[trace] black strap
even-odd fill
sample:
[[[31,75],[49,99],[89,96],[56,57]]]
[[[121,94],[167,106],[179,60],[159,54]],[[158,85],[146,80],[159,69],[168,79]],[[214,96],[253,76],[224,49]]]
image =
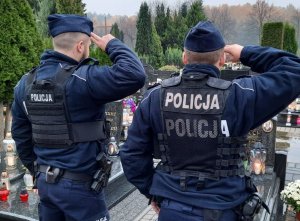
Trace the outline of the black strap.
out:
[[[103,140],[107,138],[106,136],[105,129],[105,122],[103,121],[94,121],[96,122],[78,123],[74,123],[70,124],[70,127],[73,138],[73,140],[75,143],[80,142],[85,142],[99,140]]]
[[[33,124],[32,126],[34,134],[33,134],[36,144],[50,143],[48,141],[53,144],[54,148],[56,144],[63,145],[69,143],[68,146],[72,143],[86,142],[99,140],[103,140],[107,138],[105,131],[105,121],[97,121],[93,122],[75,123],[64,125],[66,124],[60,125],[43,125]],[[46,133],[37,134],[43,131],[47,131],[47,135]],[[70,129],[71,139],[69,136],[69,131]]]
[[[244,167],[240,167],[242,168],[227,170],[216,170],[214,174],[215,177],[227,177],[238,176],[243,177],[245,175],[245,171]]]
[[[217,148],[217,155],[226,155],[241,154],[239,153],[243,152],[243,148]]]
[[[60,178],[64,178],[69,179],[76,181],[81,181],[88,182],[93,180],[92,176],[86,174],[80,173],[76,173],[64,170],[63,171],[61,176],[60,174]],[[50,166],[44,165],[38,165],[38,172],[45,173],[48,171]],[[54,167],[53,169],[55,169]]]
[[[184,170],[176,170],[169,172],[173,175],[178,176],[183,176],[183,175],[187,177],[197,177],[199,180],[210,179],[216,180],[217,178],[213,175],[209,173],[200,172],[196,171]]]
[[[218,139],[218,143],[221,144],[247,144],[248,142],[247,138],[243,136],[241,137],[219,137]]]
[[[216,166],[228,167],[229,166],[235,166],[242,167],[243,165],[243,161],[240,159],[230,159],[226,160],[222,159],[222,160],[220,159],[216,161]]]

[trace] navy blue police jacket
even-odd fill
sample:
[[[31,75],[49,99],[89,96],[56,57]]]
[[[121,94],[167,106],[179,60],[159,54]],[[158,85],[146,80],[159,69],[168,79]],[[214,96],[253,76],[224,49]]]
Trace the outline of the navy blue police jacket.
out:
[[[207,180],[204,188],[200,190],[196,191],[197,178],[192,178],[188,180],[187,190],[183,192],[180,187],[179,176],[174,176],[160,170],[154,170],[153,165],[154,141],[158,133],[162,133],[162,123],[160,108],[160,86],[148,90],[135,113],[132,124],[129,129],[127,141],[121,150],[121,158],[124,171],[127,179],[137,187],[143,195],[149,198],[153,195],[159,196],[191,205],[196,207],[214,209],[230,209],[242,203],[249,195],[246,189],[245,179],[238,176],[232,177],[222,178],[217,181]],[[240,60],[245,65],[251,67],[253,71],[261,74],[253,76],[236,79],[232,82],[229,94],[222,117],[222,119],[227,121],[229,131],[231,136],[235,137],[245,135],[252,129],[257,127],[275,115],[282,110],[300,94],[300,59],[295,55],[275,49],[256,46],[246,46],[242,51]],[[215,66],[209,65],[192,64],[184,66],[183,75],[193,72],[193,76],[197,72],[214,77],[220,77],[220,72]]]
[[[106,51],[113,63],[113,66],[85,65],[82,66],[71,75],[69,81],[66,85],[66,100],[72,122],[89,122],[97,120],[103,120],[105,117],[105,104],[109,102],[116,101],[136,92],[140,88],[144,85],[145,79],[145,72],[143,66],[137,56],[127,46],[117,39],[113,39],[107,44]],[[25,85],[28,74],[25,74],[14,88],[14,101],[12,107],[12,113],[13,117],[12,130],[13,138],[15,141],[18,154],[24,165],[33,173],[33,163],[36,159],[39,165],[49,165],[74,172],[90,174],[91,175],[97,170],[96,161],[97,154],[101,151],[102,146],[98,141],[79,143],[73,144],[72,148],[48,148],[35,146],[32,141],[32,133],[31,124],[27,116],[23,102],[25,99]],[[37,74],[37,80],[49,78],[55,74],[63,65],[78,65],[78,62],[67,56],[56,51],[48,50],[41,55],[41,62]]]

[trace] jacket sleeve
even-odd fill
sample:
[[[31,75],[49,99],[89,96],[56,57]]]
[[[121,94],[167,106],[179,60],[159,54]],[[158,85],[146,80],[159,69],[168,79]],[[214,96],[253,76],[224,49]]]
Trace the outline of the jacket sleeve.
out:
[[[145,71],[142,64],[139,59],[134,52],[127,47],[127,46],[117,39],[113,39],[107,44],[106,52],[109,56],[114,65],[110,66],[98,66],[100,65],[84,66],[88,69],[86,70],[83,68],[81,71],[88,73],[86,77],[88,86],[90,93],[96,100],[107,103],[113,101],[118,100],[134,93],[143,86],[146,78]]]
[[[19,84],[15,87],[14,96],[14,100],[12,106],[12,136],[16,144],[16,149],[19,157],[26,168],[33,174],[34,172],[34,161],[36,160],[36,156],[33,150],[32,133],[31,125],[26,113],[25,106],[24,108],[23,102],[24,86],[24,76],[23,81],[21,80]]]
[[[153,162],[153,132],[151,128],[150,119],[150,102],[148,102],[143,100],[140,104],[135,113],[134,118],[132,124],[129,129],[128,133],[128,137],[126,143],[122,147],[120,151],[120,155],[124,173],[127,178],[132,184],[138,188],[140,192],[150,199],[149,191],[152,183],[152,178],[154,173]]]
[[[253,113],[253,120],[254,118],[252,129],[260,125],[277,114],[289,105],[300,93],[300,61],[299,57],[287,52],[272,48],[253,46],[248,46],[243,49],[241,56],[241,62],[245,65],[249,66],[254,71],[261,74],[251,77],[255,94]]]

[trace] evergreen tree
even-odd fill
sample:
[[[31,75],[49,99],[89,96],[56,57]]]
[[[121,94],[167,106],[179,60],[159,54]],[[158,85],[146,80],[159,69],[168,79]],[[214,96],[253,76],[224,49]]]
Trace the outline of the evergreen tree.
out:
[[[27,0],[29,4],[32,9],[34,14],[38,14],[37,13],[40,9],[41,0]]]
[[[296,38],[296,32],[294,26],[293,26],[288,23],[287,22],[284,26],[284,30],[283,45],[283,50],[285,50],[294,54],[296,54],[298,49],[298,46]]]
[[[39,57],[42,50],[42,42],[37,30],[32,10],[26,0],[0,0],[0,7],[1,18],[0,23],[0,49],[1,47],[0,56],[0,101],[3,102],[8,103],[12,101],[13,93],[13,88],[22,75],[33,67],[38,65],[39,61]]]
[[[40,34],[43,38],[47,38],[49,37],[48,26],[47,17],[51,14],[55,13],[55,5],[53,0],[41,0],[40,7],[40,8],[36,15],[37,19],[37,27]]]
[[[171,19],[171,11],[169,7],[167,9],[166,15],[166,19],[167,25],[169,21],[170,23]]]
[[[188,7],[186,2],[182,4],[180,9],[180,13],[183,18],[185,18],[187,15],[188,11]]]
[[[173,24],[171,23],[173,22],[172,20],[170,8],[168,7],[166,11],[164,21],[164,25],[162,26],[163,28],[163,34],[159,34],[161,40],[161,44],[163,49],[164,54],[165,53],[166,49],[167,51],[170,34],[166,33],[168,32],[168,27]]]
[[[82,0],[55,0],[56,5],[56,9],[57,13],[64,14],[71,14],[84,15],[85,13],[85,3],[82,3]]]
[[[169,7],[167,10],[169,14],[168,15],[169,17],[167,17],[165,10],[164,4],[162,3],[161,5],[157,5],[156,10],[156,16],[154,22],[155,27],[158,34],[161,40],[161,43],[163,50],[164,53],[167,48],[166,45],[163,39],[165,39],[166,31],[166,27],[168,26],[170,18],[170,11]]]
[[[123,43],[124,41],[124,32],[122,31],[120,31],[120,39]]]
[[[167,23],[166,15],[165,12],[165,8],[163,3],[162,2],[160,6],[159,3],[156,7],[156,16],[154,20],[154,24],[157,32],[160,37],[163,37],[166,29]]]
[[[166,50],[165,57],[165,63],[168,65],[173,65],[178,67],[182,66],[182,50],[178,48],[169,48]]]
[[[149,8],[146,2],[145,2],[141,4],[137,20],[137,33],[135,51],[140,55],[148,55],[150,54],[150,50],[152,39],[152,35],[151,14],[149,10]]]
[[[91,47],[90,52],[90,57],[94,58],[98,60],[100,65],[112,65],[112,63],[108,55],[103,51],[97,47],[96,46],[92,46],[94,47]]]
[[[200,21],[206,20],[206,17],[204,11],[203,4],[202,0],[198,0],[194,2],[191,5],[190,9],[188,11],[186,18],[186,23],[188,28],[190,28],[194,26]]]
[[[124,35],[122,31],[119,30],[117,23],[114,23],[111,28],[110,33],[111,34],[123,42]]]
[[[163,50],[161,44],[160,38],[157,33],[156,29],[155,28],[153,23],[152,26],[152,43],[150,49],[149,62],[153,67],[158,68],[162,66],[163,64]]]
[[[166,34],[163,40],[164,44],[165,44],[166,48],[183,48],[183,44],[185,36],[188,30],[188,28],[185,23],[183,18],[182,18],[181,14],[178,14],[175,10],[173,20],[170,21],[167,27]]]

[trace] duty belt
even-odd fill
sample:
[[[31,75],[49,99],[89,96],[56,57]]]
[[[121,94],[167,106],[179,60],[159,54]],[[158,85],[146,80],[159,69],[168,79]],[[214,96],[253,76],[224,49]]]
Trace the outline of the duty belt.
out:
[[[57,168],[51,166],[43,165],[39,165],[38,168],[38,172],[45,173],[46,175],[46,182],[49,183],[56,183],[60,178],[64,178],[69,179],[76,181],[80,181],[87,182],[92,181],[93,177],[89,175],[81,173],[76,173]]]

